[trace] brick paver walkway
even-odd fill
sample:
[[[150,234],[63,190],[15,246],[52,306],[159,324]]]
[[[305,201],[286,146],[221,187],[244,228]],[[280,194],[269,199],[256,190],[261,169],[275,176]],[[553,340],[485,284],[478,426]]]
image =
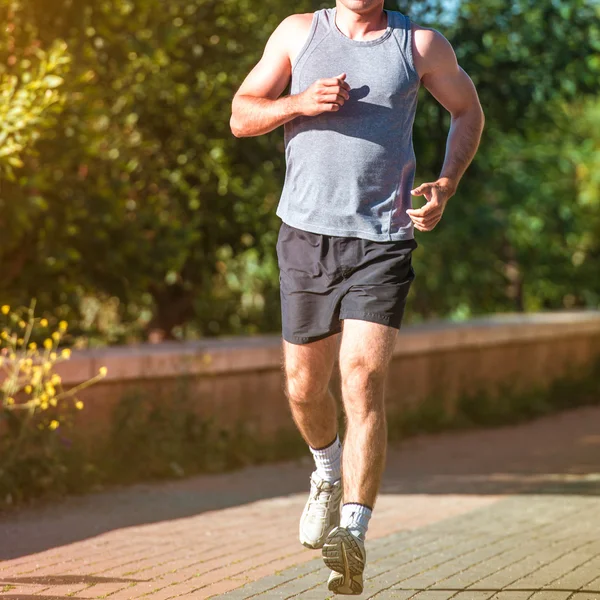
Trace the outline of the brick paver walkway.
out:
[[[494,600],[589,600],[600,597],[600,408],[586,408],[517,427],[415,438],[391,449],[384,485],[369,534],[365,592],[363,598]],[[310,461],[248,469],[234,474],[197,477],[173,483],[137,486],[73,499],[54,505],[7,515],[0,522],[0,600],[88,598],[167,600],[180,598],[200,600],[208,597],[323,599],[330,597],[324,584],[328,573],[316,553],[301,547],[297,541],[297,523],[307,492]]]

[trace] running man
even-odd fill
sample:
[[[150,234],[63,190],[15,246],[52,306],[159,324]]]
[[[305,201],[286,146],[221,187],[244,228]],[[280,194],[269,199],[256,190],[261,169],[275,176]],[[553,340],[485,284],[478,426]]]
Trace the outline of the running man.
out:
[[[231,128],[236,137],[259,136],[284,124],[287,172],[277,214],[283,220],[277,244],[280,272],[286,387],[292,414],[315,459],[309,498],[300,521],[300,540],[306,547],[321,548],[326,565],[331,569],[328,588],[338,594],[361,594],[366,557],[364,541],[385,464],[387,433],[384,400],[384,383],[412,279],[411,255],[416,246],[414,228],[427,233],[439,223],[447,203],[476,152],[485,121],[474,85],[458,64],[450,43],[437,31],[418,26],[401,13],[383,10],[383,0],[337,0],[336,7],[287,17],[271,35],[261,59],[242,84],[233,101]],[[413,188],[415,165],[412,132],[420,83],[452,114],[445,159],[439,179]],[[343,450],[338,436],[336,406],[328,384],[338,356],[347,426]],[[411,195],[424,196],[427,201],[421,209],[412,209]],[[290,82],[290,94],[281,96]]]

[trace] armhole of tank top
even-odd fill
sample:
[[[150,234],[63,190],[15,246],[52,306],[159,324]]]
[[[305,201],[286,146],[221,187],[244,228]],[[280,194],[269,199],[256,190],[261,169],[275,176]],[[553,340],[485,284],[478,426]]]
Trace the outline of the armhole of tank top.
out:
[[[405,16],[406,24],[407,39],[406,46],[407,59],[410,67],[415,75],[419,79],[418,73],[414,63],[413,52],[413,38],[412,23],[410,17]]]
[[[309,30],[307,38],[304,44],[301,48],[298,54],[292,63],[291,68],[292,74],[299,62],[306,52],[310,45],[314,37],[316,30],[319,17],[319,11],[314,11],[311,25]]]
[[[413,52],[412,48],[413,40],[412,23],[410,19],[407,15],[402,15],[404,22],[404,29],[405,33],[402,40],[399,39],[398,35],[395,36],[398,47],[409,68],[417,82],[421,81],[414,63]]]

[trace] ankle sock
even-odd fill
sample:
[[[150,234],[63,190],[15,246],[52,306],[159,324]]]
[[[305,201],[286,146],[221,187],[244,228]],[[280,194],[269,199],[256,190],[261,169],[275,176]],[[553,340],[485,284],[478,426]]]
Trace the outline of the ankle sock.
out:
[[[348,529],[351,533],[364,541],[368,529],[369,521],[372,515],[372,509],[364,505],[356,503],[343,504],[341,511],[341,517],[340,526]]]
[[[310,448],[312,454],[315,462],[317,474],[324,480],[333,483],[341,478],[341,464],[342,446],[337,434],[335,440],[329,445],[321,449],[316,449]]]

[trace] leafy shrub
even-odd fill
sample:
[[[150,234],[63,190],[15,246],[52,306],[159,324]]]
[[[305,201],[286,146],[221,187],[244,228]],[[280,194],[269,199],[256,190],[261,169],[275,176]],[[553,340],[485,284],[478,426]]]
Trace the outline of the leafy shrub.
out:
[[[0,307],[0,315],[4,320],[0,334],[0,501],[9,504],[22,498],[40,495],[49,489],[56,491],[62,487],[61,480],[65,479],[68,469],[63,459],[68,441],[63,432],[71,425],[73,412],[84,409],[83,402],[76,397],[78,392],[103,378],[107,374],[104,366],[95,377],[73,388],[65,389],[59,374],[55,372],[56,365],[71,358],[70,348],[59,349],[67,335],[68,324],[62,320],[52,329],[47,318],[34,318],[34,303],[30,309],[12,311],[9,305]]]

